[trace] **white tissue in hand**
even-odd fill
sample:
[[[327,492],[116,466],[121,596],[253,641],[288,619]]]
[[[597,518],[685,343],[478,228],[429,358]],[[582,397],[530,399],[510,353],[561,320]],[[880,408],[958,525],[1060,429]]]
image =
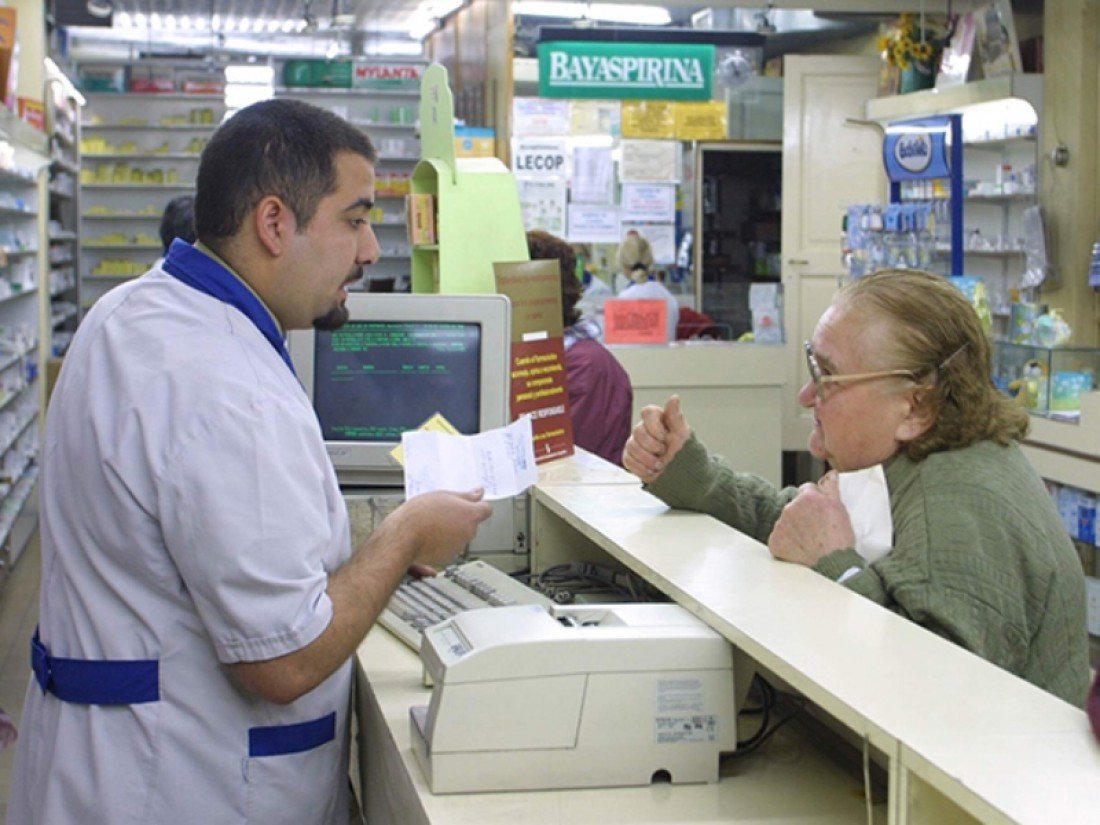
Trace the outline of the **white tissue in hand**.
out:
[[[880,464],[863,470],[841,473],[838,477],[841,500],[848,512],[856,539],[855,550],[869,563],[874,562],[888,553],[892,546],[893,530],[889,494],[883,469]]]

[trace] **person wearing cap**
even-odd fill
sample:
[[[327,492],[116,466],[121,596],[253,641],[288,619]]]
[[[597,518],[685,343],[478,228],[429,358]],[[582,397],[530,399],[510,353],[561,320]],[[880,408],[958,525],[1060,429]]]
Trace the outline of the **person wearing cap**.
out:
[[[680,312],[680,305],[678,300],[660,281],[653,277],[652,268],[654,261],[651,247],[648,241],[635,230],[629,230],[619,247],[618,258],[622,278],[625,286],[619,290],[617,297],[621,299],[637,300],[644,299],[665,301],[667,306],[666,318],[667,332],[667,341],[675,341]]]

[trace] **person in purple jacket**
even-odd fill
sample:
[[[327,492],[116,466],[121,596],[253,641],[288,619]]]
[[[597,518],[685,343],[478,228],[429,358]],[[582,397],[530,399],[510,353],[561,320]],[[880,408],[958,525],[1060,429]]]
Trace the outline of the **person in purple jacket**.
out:
[[[576,257],[570,245],[562,239],[541,230],[533,230],[526,233],[531,260],[558,259],[561,272],[563,322],[567,385],[575,444],[617,465],[621,465],[623,449],[631,431],[633,396],[629,377],[617,360],[600,342],[601,331],[596,320],[582,319],[576,307],[582,293],[581,283],[576,276]]]

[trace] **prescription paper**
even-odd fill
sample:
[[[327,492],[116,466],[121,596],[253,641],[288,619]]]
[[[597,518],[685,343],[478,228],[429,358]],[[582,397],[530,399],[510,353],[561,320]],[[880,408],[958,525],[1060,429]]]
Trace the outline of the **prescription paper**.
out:
[[[538,475],[534,457],[531,418],[526,415],[508,426],[470,436],[454,435],[436,431],[416,430],[402,434],[404,457],[406,498],[437,490],[462,492],[482,487],[486,501],[512,497],[521,493],[537,481]]]

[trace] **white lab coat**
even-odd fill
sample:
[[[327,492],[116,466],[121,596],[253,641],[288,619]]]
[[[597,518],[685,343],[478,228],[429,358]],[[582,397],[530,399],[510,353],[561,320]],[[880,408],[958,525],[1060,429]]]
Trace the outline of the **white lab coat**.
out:
[[[269,659],[300,649],[321,634],[332,617],[326,577],[351,556],[347,514],[313,411],[301,386],[272,346],[242,313],[156,269],[135,282],[116,288],[97,302],[75,335],[49,408],[41,480],[42,575],[41,638],[54,656],[84,659],[159,659],[160,700],[143,705],[93,706],[65,703],[29,684],[13,781],[9,825],[29,823],[333,823],[347,820],[347,730],[351,677],[350,661],[317,689],[285,707],[267,702],[236,687],[224,664]],[[307,722],[335,713],[335,739],[299,754],[249,757],[249,729]]]

